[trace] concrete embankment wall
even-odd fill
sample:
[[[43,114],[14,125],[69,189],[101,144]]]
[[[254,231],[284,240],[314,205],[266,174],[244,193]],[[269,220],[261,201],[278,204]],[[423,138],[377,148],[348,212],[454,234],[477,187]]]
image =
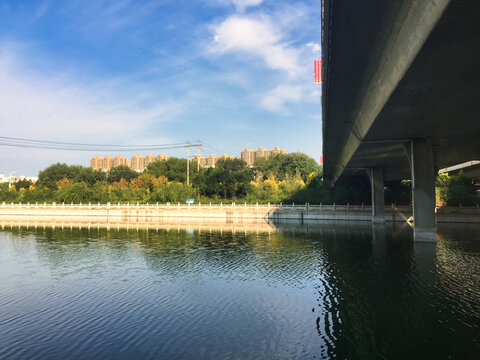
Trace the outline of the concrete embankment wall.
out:
[[[206,219],[210,221],[250,221],[255,219],[272,220],[294,220],[298,221],[321,220],[371,221],[371,206],[327,205],[256,205],[238,204],[204,205],[196,204],[192,205],[178,204],[89,204],[14,204],[2,203],[0,207],[0,218],[5,220],[22,217],[32,220],[57,220],[61,218],[102,221],[108,222],[111,220],[133,222],[166,221],[171,218]],[[437,209],[437,222],[470,223],[480,223],[480,211],[478,207],[447,207]],[[394,221],[403,222],[411,220],[412,212],[410,207],[387,206],[385,210],[386,221]]]

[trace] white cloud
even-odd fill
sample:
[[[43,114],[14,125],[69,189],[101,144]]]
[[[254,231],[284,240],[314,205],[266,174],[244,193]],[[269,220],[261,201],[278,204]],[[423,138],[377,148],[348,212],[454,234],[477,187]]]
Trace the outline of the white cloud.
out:
[[[146,0],[142,1],[128,0],[106,0],[102,1],[67,1],[63,2],[62,11],[66,13],[75,14],[71,19],[71,26],[87,33],[95,32],[97,36],[104,31],[110,32],[121,28],[133,26],[137,29],[139,24],[146,22],[154,15],[158,8],[162,6],[162,2],[155,0]]]
[[[263,0],[230,0],[229,2],[233,3],[236,8],[240,11],[244,11],[244,9],[248,7],[257,6],[263,2]]]
[[[120,144],[129,144],[144,143],[145,137],[157,144],[175,142],[163,134],[152,132],[153,128],[161,128],[161,123],[170,122],[185,111],[185,103],[169,100],[147,106],[141,104],[143,99],[138,99],[133,96],[118,96],[119,82],[114,80],[86,85],[72,75],[40,74],[18,59],[22,57],[0,50],[0,122],[2,126],[2,136],[83,143]],[[16,159],[24,159],[23,168],[34,174],[38,168],[38,163],[58,161],[84,161],[90,158],[85,153],[69,154],[65,152],[11,148],[2,148],[0,155],[0,163],[6,172]]]
[[[31,71],[20,62],[17,57],[0,51],[0,123],[8,125],[8,133],[12,135],[24,134],[38,138],[42,136],[48,138],[75,138],[83,140],[87,137],[94,139],[122,141],[129,139],[134,134],[139,134],[153,124],[170,120],[183,111],[181,104],[173,102],[167,102],[146,107],[137,106],[136,99],[128,100],[116,97],[108,82],[88,85],[81,85],[68,75],[46,76]]]
[[[215,50],[220,53],[235,52],[241,52],[251,54],[262,59],[267,66],[272,69],[286,71],[290,77],[294,77],[301,73],[302,69],[299,64],[299,58],[298,50],[284,42],[284,35],[279,29],[275,27],[267,17],[255,18],[234,15],[228,18],[214,28],[214,39],[217,46]]]
[[[243,12],[246,8],[260,5],[263,1],[264,0],[207,0],[207,2],[211,3],[225,6],[226,5],[234,5],[238,12]]]
[[[262,103],[263,107],[271,111],[277,112],[281,112],[285,111],[285,104],[289,102],[301,102],[304,98],[304,87],[300,85],[280,85],[268,92],[263,96]]]
[[[307,43],[307,48],[308,46],[311,50],[313,54],[320,54],[321,52],[321,48],[320,44],[312,42],[308,42],[310,43]]]
[[[320,101],[321,95],[322,94],[320,86],[318,88],[312,91],[310,95],[312,100],[315,101]]]

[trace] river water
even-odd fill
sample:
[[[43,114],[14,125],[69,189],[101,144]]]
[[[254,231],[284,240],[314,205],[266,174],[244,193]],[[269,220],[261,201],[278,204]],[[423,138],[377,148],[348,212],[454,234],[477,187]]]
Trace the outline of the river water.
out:
[[[333,223],[203,227],[183,225],[150,229],[116,229],[3,225],[0,234],[0,359],[381,359],[480,359],[480,225],[438,225],[438,244],[413,244],[411,227],[401,225],[372,228],[368,223]]]

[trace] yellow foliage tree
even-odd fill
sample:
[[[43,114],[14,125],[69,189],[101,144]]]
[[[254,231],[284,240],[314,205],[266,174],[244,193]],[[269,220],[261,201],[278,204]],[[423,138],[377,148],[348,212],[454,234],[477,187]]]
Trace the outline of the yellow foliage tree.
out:
[[[274,193],[278,192],[278,186],[279,186],[274,176],[272,175],[270,175],[263,183],[265,189],[273,191]]]
[[[115,181],[112,185],[114,190],[120,190],[128,188],[129,185],[127,181],[123,178],[121,178],[120,181],[116,182]]]
[[[156,180],[157,181],[157,185],[159,184],[163,184],[163,185],[168,183],[168,181],[167,177],[163,176],[159,176]]]
[[[306,184],[307,186],[314,180],[316,176],[315,172],[311,172],[308,176]]]
[[[57,186],[59,189],[69,185],[73,183],[73,181],[67,178],[64,178],[57,181]]]

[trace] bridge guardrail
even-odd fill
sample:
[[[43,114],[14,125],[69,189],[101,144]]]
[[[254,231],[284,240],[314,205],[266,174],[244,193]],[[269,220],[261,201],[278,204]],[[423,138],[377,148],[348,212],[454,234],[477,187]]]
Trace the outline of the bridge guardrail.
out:
[[[167,208],[169,209],[174,208],[269,208],[279,210],[288,210],[307,211],[311,210],[324,211],[356,211],[360,212],[367,211],[371,211],[371,205],[342,205],[330,204],[326,205],[322,204],[317,205],[303,204],[260,204],[234,203],[236,202],[215,204],[209,203],[186,204],[178,203],[112,203],[54,203],[23,203],[1,202],[0,208],[73,208],[77,209],[86,208],[94,208],[98,209],[113,208],[142,208],[146,209]],[[480,212],[479,206],[460,206],[449,206],[437,207],[436,213]],[[393,204],[384,208],[388,211],[411,211],[412,206],[398,206]]]

